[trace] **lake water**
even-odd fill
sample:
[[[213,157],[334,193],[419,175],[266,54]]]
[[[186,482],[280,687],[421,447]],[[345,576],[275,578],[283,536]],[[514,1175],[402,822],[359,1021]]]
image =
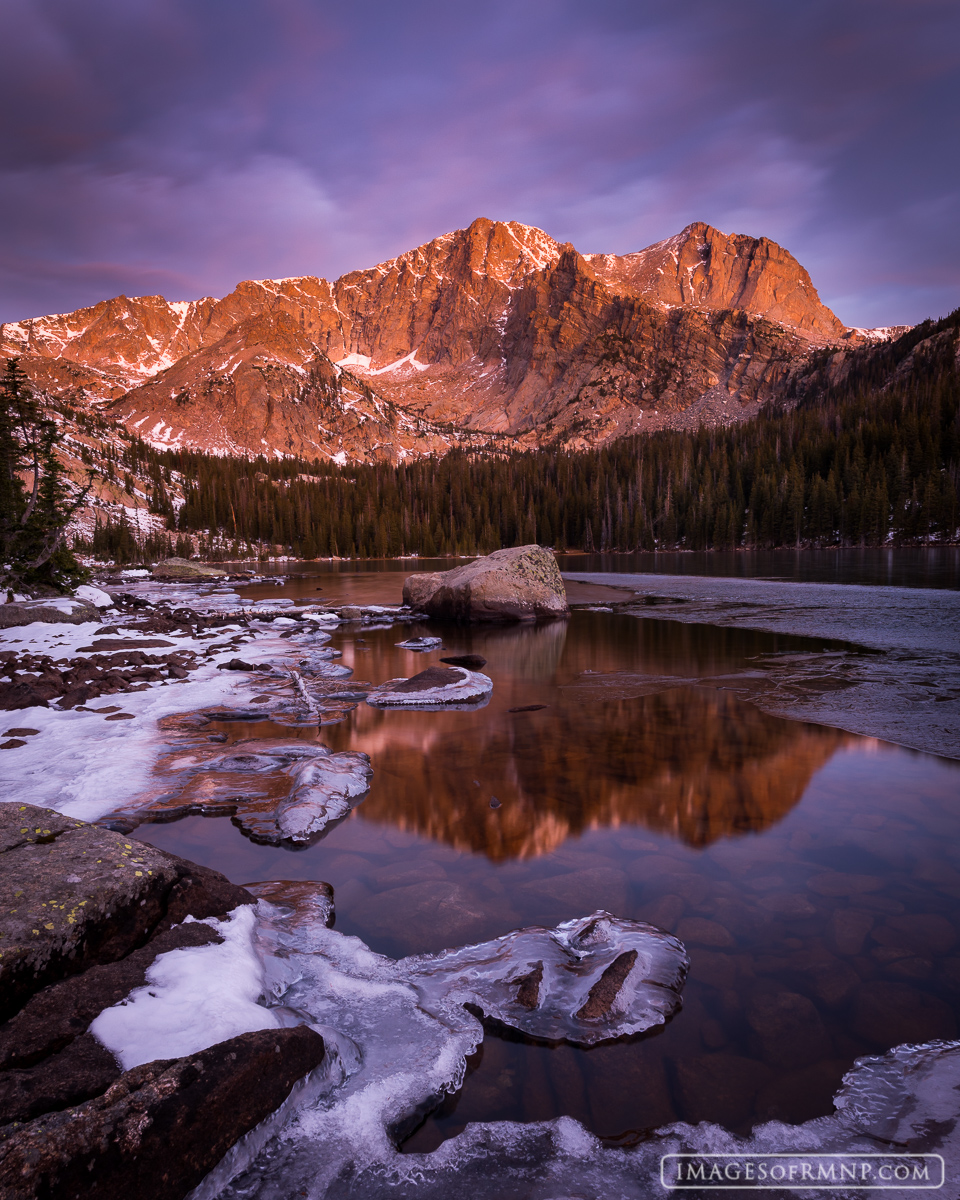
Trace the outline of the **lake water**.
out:
[[[604,572],[645,573],[687,576],[925,588],[960,589],[960,546],[929,548],[853,548],[723,552],[601,553],[565,553],[557,556],[562,572]],[[393,573],[397,599],[404,577],[414,571],[445,570],[456,564],[450,559],[406,559],[402,560],[366,560],[287,564],[262,564],[256,569],[268,574],[284,575],[289,571],[321,574],[324,591],[343,600],[352,595],[359,601],[379,586],[368,577]],[[317,581],[303,586],[302,595],[315,593]]]
[[[370,755],[375,773],[370,794],[356,811],[318,843],[299,851],[253,844],[225,817],[140,826],[135,836],[223,872],[238,883],[272,879],[323,880],[335,887],[337,928],[394,957],[492,938],[520,925],[555,923],[599,908],[671,929],[685,942],[692,964],[681,1013],[658,1032],[589,1049],[536,1044],[504,1029],[489,1028],[461,1091],[428,1117],[403,1148],[428,1151],[475,1120],[539,1120],[567,1113],[613,1144],[630,1144],[651,1128],[679,1119],[716,1121],[738,1132],[770,1117],[794,1123],[831,1111],[831,1097],[855,1058],[901,1043],[956,1036],[960,989],[960,763],[830,727],[778,717],[744,701],[737,681],[762,681],[777,663],[857,653],[835,640],[668,620],[653,606],[646,615],[577,610],[569,620],[532,627],[459,627],[430,622],[383,629],[343,626],[331,640],[359,682],[415,674],[447,653],[481,653],[495,688],[487,706],[469,712],[391,712],[358,705],[340,723],[297,734]],[[249,588],[249,595],[395,603],[404,575],[433,563],[311,565],[307,577]],[[286,726],[235,722],[215,726],[231,739],[291,734]],[[401,650],[394,643],[424,632],[443,637],[444,648],[428,655]]]

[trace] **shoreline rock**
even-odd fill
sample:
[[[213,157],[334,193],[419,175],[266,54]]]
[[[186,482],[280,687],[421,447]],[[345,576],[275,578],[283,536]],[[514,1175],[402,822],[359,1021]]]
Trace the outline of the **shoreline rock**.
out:
[[[531,620],[563,616],[569,612],[564,585],[552,550],[534,544],[497,551],[446,572],[425,573],[410,576],[404,581],[403,600],[405,605],[434,617],[465,621],[496,621]]]
[[[107,830],[34,805],[0,804],[0,1020],[14,1016],[36,992],[99,963],[117,961],[189,915],[197,919],[222,915],[239,905],[255,902],[251,895],[218,873]]]
[[[180,558],[173,557],[157,563],[152,569],[151,575],[154,580],[173,579],[185,579],[227,578],[228,572],[222,569]]]
[[[65,1111],[46,1114],[24,1124],[0,1128],[0,1192],[9,1200],[37,1200],[51,1196],[115,1197],[128,1194],[142,1200],[181,1200],[211,1171],[238,1140],[275,1111],[289,1095],[295,1084],[324,1061],[324,1039],[302,1024],[296,1027],[246,1033],[180,1059],[155,1061],[126,1071],[100,1095]]]
[[[99,1016],[144,986],[158,956],[222,943],[225,937],[204,921],[256,903],[254,895],[215,872],[114,832],[37,806],[0,803],[0,1016],[6,1018],[0,1025],[0,1193],[15,1200],[34,1200],[55,1195],[114,1196],[130,1192],[148,1200],[178,1200],[198,1184],[236,1142],[284,1103],[297,1081],[320,1065],[324,1056],[323,1038],[304,1025],[245,1033],[187,1056],[150,1062],[127,1071],[89,1028]]]
[[[36,622],[49,623],[63,623],[77,625],[102,619],[98,609],[83,599],[63,597],[52,600],[39,600],[14,602],[0,604],[0,629],[23,626]]]

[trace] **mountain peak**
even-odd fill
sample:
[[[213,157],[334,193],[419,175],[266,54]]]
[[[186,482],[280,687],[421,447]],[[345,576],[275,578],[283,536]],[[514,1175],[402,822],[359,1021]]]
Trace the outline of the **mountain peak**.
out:
[[[667,307],[686,305],[719,310],[739,309],[785,326],[814,342],[834,342],[844,337],[847,329],[821,301],[806,270],[789,252],[768,238],[739,234],[726,234],[706,222],[692,222],[678,234],[634,253],[621,256],[593,255],[586,256],[599,277],[610,286],[653,301]]]
[[[223,299],[169,303],[159,296],[114,298],[75,313],[20,322],[0,328],[0,353],[17,354],[37,387],[84,402],[114,401],[111,410],[130,430],[159,445],[192,445],[225,453],[266,452],[392,459],[506,438],[510,446],[536,445],[541,438],[565,438],[570,446],[602,443],[635,431],[734,419],[779,394],[790,374],[814,345],[849,345],[851,335],[821,302],[806,271],[787,251],[768,239],[725,233],[700,220],[646,249],[627,255],[583,254],[533,225],[481,217],[366,270],[351,272],[332,282],[310,275],[243,281]]]

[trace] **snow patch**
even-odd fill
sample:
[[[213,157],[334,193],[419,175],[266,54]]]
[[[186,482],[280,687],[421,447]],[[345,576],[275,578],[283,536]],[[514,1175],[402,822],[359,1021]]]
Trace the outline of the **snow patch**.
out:
[[[254,945],[255,907],[247,905],[235,909],[224,922],[211,918],[205,921],[223,937],[223,943],[175,950],[158,956],[146,973],[147,984],[132,991],[126,999],[100,1013],[89,1030],[117,1059],[124,1070],[155,1060],[187,1056],[244,1033],[282,1027],[278,1015],[258,1003],[264,991],[264,969]]]
[[[406,355],[399,359],[382,367],[375,369],[370,369],[365,373],[375,376],[396,371],[408,365],[417,371],[423,371],[427,369],[429,364],[419,362],[416,358],[416,348]]]
[[[92,585],[85,584],[77,587],[75,593],[77,597],[99,609],[112,608],[114,603],[111,596],[103,590]]]

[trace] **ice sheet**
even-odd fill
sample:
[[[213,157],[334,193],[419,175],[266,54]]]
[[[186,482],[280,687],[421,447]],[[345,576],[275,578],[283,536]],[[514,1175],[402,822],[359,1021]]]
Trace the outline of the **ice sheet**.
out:
[[[108,708],[131,714],[132,720],[105,720],[113,713],[36,706],[3,714],[1,728],[26,725],[39,731],[28,743],[0,756],[0,797],[47,807],[90,822],[133,805],[139,795],[150,792],[156,760],[169,748],[156,722],[175,714],[199,710],[243,708],[251,676],[215,669],[240,653],[248,662],[290,664],[304,649],[299,639],[280,639],[268,625],[250,630],[257,638],[238,649],[223,649],[212,660],[204,661],[185,679],[153,684],[145,690],[100,697],[84,708],[100,710]],[[39,623],[0,630],[0,649],[49,654],[54,659],[74,657],[97,640],[98,621],[78,625]],[[172,606],[187,605],[197,610],[203,607],[197,585],[161,585],[146,581],[135,588]],[[239,631],[241,626],[221,626],[213,639],[178,633],[161,635],[172,644],[169,649],[146,648],[151,654],[188,650],[205,655],[212,643]],[[308,656],[317,653],[316,672],[324,676],[349,674],[349,670],[327,660],[323,646],[330,636],[311,623],[305,635]],[[115,618],[121,637],[131,642],[156,640],[157,634],[123,626],[123,617]]]
[[[555,929],[523,928],[488,943],[403,960],[401,967],[433,1004],[472,1003],[490,1016],[535,1038],[586,1045],[642,1031],[663,1023],[677,1010],[689,963],[682,944],[672,936],[646,923],[619,919],[601,910],[590,916],[564,922]]]
[[[460,1086],[464,1056],[481,1039],[480,1027],[461,1006],[467,992],[489,995],[490,963],[509,972],[535,953],[542,960],[547,939],[565,954],[591,945],[590,929],[602,915],[567,923],[556,930],[525,931],[479,946],[394,962],[371,952],[362,942],[261,902],[261,946],[283,964],[288,985],[277,990],[274,1000],[325,1030],[346,1056],[345,1083],[293,1119],[230,1184],[221,1173],[210,1190],[198,1189],[195,1200],[287,1200],[291,1196],[377,1200],[448,1200],[454,1196],[493,1200],[516,1196],[555,1200],[576,1196],[647,1199],[662,1194],[660,1157],[676,1153],[888,1152],[892,1131],[904,1147],[942,1153],[947,1161],[947,1194],[955,1195],[960,1177],[960,1151],[956,1091],[960,1076],[960,1042],[936,1043],[857,1061],[837,1098],[838,1113],[794,1127],[771,1121],[740,1138],[713,1124],[677,1124],[651,1133],[650,1138],[630,1150],[606,1149],[574,1119],[563,1117],[549,1122],[473,1124],[430,1154],[398,1154],[394,1143],[444,1092]],[[609,919],[602,937],[614,962],[630,942],[642,953],[647,930]],[[660,933],[653,958],[682,976],[673,940]],[[835,1189],[802,1193],[815,1199],[865,1200],[870,1193]],[[917,1194],[895,1189],[884,1194],[902,1200]],[[765,1192],[784,1200],[794,1192]],[[358,1051],[349,1063],[349,1044]]]

